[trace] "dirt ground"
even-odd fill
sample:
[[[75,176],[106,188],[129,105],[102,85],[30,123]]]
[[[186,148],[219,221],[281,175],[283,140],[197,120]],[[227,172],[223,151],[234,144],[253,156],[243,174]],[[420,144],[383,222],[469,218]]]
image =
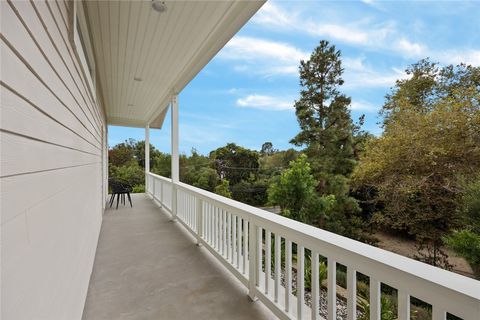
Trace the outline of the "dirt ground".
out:
[[[377,244],[380,248],[394,252],[398,254],[412,258],[414,258],[417,251],[414,241],[402,238],[386,233],[380,231],[373,234],[379,241]],[[449,263],[453,265],[452,271],[468,277],[475,278],[472,270],[468,263],[463,258],[458,256],[450,250],[446,249],[445,250],[449,257]]]

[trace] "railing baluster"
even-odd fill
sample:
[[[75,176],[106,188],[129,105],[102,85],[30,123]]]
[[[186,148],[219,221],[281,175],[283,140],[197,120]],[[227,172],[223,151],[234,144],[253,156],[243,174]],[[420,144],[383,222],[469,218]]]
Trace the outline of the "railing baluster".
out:
[[[164,188],[163,183],[164,182],[160,181],[160,202],[162,206],[164,206],[164,202],[163,189]]]
[[[336,320],[336,265],[336,261],[331,258],[328,258],[328,290],[327,294],[328,312],[328,320]]]
[[[216,207],[217,212],[218,234],[218,252],[221,253],[222,251],[222,213],[220,208]]]
[[[215,228],[215,247],[218,252],[220,252],[220,223],[219,214],[219,210],[215,205],[214,207],[214,216],[215,222],[214,220]]]
[[[301,320],[303,317],[304,294],[305,290],[304,289],[304,270],[305,266],[304,261],[304,253],[305,251],[303,246],[297,244],[297,319]]]
[[[271,277],[271,232],[269,231],[265,231],[265,267],[264,265],[265,271],[265,294],[269,296],[269,285]]]
[[[209,215],[209,242],[212,247],[214,247],[213,242],[213,219],[212,208],[210,203],[206,203],[206,209]]]
[[[242,259],[243,267],[242,265],[243,274],[246,274],[248,270],[247,271],[249,255],[248,253],[249,247],[248,243],[249,235],[249,230],[250,226],[249,222],[245,219],[243,219],[243,255]]]
[[[286,288],[285,293],[285,312],[290,314],[291,310],[291,306],[292,284],[292,243],[290,240],[286,239],[285,252],[286,250],[285,272],[285,284]]]
[[[438,306],[434,304],[432,307],[432,319],[435,320],[446,320],[447,316],[447,312],[441,307]]]
[[[236,221],[237,217],[235,215],[231,215],[232,219],[231,223],[232,229],[231,235],[232,237],[232,244],[231,257],[231,261],[232,265],[236,265],[236,259],[237,243],[237,239],[236,241],[237,235],[237,225]]]
[[[208,225],[209,218],[207,209],[206,208],[206,202],[204,201],[202,201],[203,222],[203,229],[204,241],[208,243],[208,238],[209,234]]]
[[[381,318],[381,283],[376,279],[372,277],[370,277],[370,319],[373,320],[380,320]]]
[[[222,217],[222,254],[225,258],[226,252],[226,214],[225,210],[221,209]]]
[[[201,241],[201,240],[204,236],[203,231],[203,205],[202,201],[200,198],[196,198],[196,214],[197,218],[196,222],[197,234],[197,245],[200,245]]]
[[[175,221],[177,218],[177,191],[176,187],[172,182],[171,189],[171,205],[172,219]]]
[[[347,320],[356,320],[356,271],[350,266],[348,266],[347,269]]]
[[[194,217],[194,212],[192,206],[192,198],[191,196],[187,194],[188,205],[189,209],[190,222],[192,230],[196,230],[196,225]]]
[[[195,230],[193,215],[192,205],[191,200],[191,198],[189,194],[186,194],[185,197],[186,197],[186,201],[188,208],[189,218],[190,226],[192,230]]]
[[[214,220],[215,222],[213,215],[213,208],[211,204],[209,202],[208,207],[208,212],[210,215],[210,242],[215,249],[215,246],[213,245],[214,239],[215,230],[214,225]]]
[[[317,251],[311,251],[311,288],[312,288],[311,295],[312,316],[312,320],[319,320],[319,299],[320,295],[319,272],[319,256]]]
[[[231,214],[228,212],[226,212],[226,221],[227,219],[226,228],[226,251],[226,260],[229,261],[230,261],[231,253]]]
[[[219,213],[219,222],[218,220],[219,226],[219,252],[222,256],[223,254],[223,248],[224,250],[223,241],[223,210],[219,208],[218,207]]]
[[[147,175],[148,177],[149,182],[151,179],[152,183],[152,196],[155,201],[156,196],[155,193],[155,191],[156,179],[152,178],[151,178]]]
[[[258,245],[259,241],[258,232],[261,229],[256,226],[250,220],[248,224],[249,236],[248,248],[249,262],[249,271],[248,275],[249,285],[249,290],[248,294],[250,298],[254,301],[256,300],[256,288],[258,284],[259,275],[257,265],[261,266],[261,262],[258,258],[258,250],[260,249]],[[261,238],[261,232],[260,234],[260,240]]]
[[[275,258],[274,263],[275,268],[274,271],[274,281],[275,285],[274,292],[274,300],[277,304],[279,301],[279,294],[281,283],[281,238],[279,234],[275,232],[275,239],[274,246],[275,246],[274,250],[275,254],[274,253]]]
[[[240,269],[240,261],[242,246],[242,227],[241,229],[242,223],[242,219],[239,215],[237,218],[237,247],[236,256],[237,254],[236,261],[236,265],[237,269]]]
[[[409,320],[410,318],[410,297],[407,293],[402,290],[398,290],[398,320]]]
[[[213,229],[214,221],[213,216],[212,207],[210,203],[205,204],[207,205],[208,209],[207,208],[209,215],[209,243],[214,247],[214,242],[213,238],[214,232],[214,227]]]
[[[254,260],[255,260],[255,276],[256,282],[255,282],[257,287],[260,287],[260,277],[262,270],[262,254],[263,250],[262,245],[262,228],[258,226],[255,226],[256,231],[255,242],[256,249],[255,250],[256,256]]]

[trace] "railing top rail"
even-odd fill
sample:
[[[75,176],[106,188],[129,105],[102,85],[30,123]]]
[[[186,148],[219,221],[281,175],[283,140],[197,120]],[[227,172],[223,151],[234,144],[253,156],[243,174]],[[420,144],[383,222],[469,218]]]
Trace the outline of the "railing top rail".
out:
[[[166,182],[170,182],[171,184],[172,180],[169,178],[168,178],[155,174],[151,172],[148,172],[147,174],[160,180],[162,180]]]
[[[231,211],[247,214],[250,219],[262,227],[266,227],[283,234],[316,246],[329,251],[334,251],[338,257],[340,264],[342,258],[351,265],[351,261],[362,262],[366,269],[374,265],[371,263],[380,264],[386,271],[394,269],[408,282],[419,281],[426,285],[429,283],[446,289],[457,294],[461,294],[480,302],[480,281],[476,280],[426,264],[349,238],[281,216],[204,190],[184,183],[179,182],[176,186],[185,191],[196,195],[205,200],[213,201]],[[171,180],[151,173],[153,177],[171,182]],[[370,275],[375,275],[376,270],[367,269]],[[396,284],[401,283],[402,279],[397,279]],[[382,270],[378,270],[380,280]],[[480,303],[478,309],[480,310]]]

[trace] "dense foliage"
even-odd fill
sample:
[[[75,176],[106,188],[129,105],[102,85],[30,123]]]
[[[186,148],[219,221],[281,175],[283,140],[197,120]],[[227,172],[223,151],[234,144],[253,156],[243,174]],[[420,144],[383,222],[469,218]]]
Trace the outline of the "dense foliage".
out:
[[[446,244],[453,249],[466,259],[471,265],[478,277],[480,277],[480,175],[471,182],[464,185],[464,191],[459,202],[459,212],[462,225],[461,230],[456,230],[450,235],[445,237]]]
[[[263,145],[269,147],[259,152],[241,147],[232,143],[211,152],[209,156],[200,155],[194,148],[189,155],[182,154],[179,159],[180,165],[180,181],[251,205],[264,206],[268,204],[267,190],[272,180],[277,176],[288,166],[289,162],[297,157],[298,152],[292,149],[281,151],[275,150],[269,141]],[[109,176],[119,178],[130,182],[134,187],[134,192],[144,192],[145,175],[144,170],[144,141],[136,141],[131,139],[113,147],[109,151]],[[151,172],[167,177],[171,177],[171,156],[150,146],[150,167]]]
[[[372,199],[382,208],[375,213],[375,222],[393,229],[406,232],[415,237],[419,245],[419,257],[427,262],[448,267],[445,254],[441,249],[443,244],[442,237],[462,224],[457,210],[459,197],[464,193],[459,183],[465,179],[469,180],[480,169],[480,69],[461,65],[456,67],[450,66],[441,68],[427,60],[423,60],[407,69],[410,79],[398,81],[392,92],[387,98],[382,110],[384,118],[384,132],[381,137],[369,140],[365,153],[355,171],[354,178],[356,187],[375,190]]]

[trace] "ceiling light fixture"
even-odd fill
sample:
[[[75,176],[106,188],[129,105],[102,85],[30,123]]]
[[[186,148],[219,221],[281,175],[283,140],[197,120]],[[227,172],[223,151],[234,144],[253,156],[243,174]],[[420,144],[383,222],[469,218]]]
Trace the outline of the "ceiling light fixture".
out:
[[[152,0],[152,8],[156,11],[161,13],[162,12],[166,11],[167,8],[166,7],[165,1],[156,0]]]
[[[142,78],[138,77],[134,77],[134,81],[138,81],[139,82],[143,80]]]

